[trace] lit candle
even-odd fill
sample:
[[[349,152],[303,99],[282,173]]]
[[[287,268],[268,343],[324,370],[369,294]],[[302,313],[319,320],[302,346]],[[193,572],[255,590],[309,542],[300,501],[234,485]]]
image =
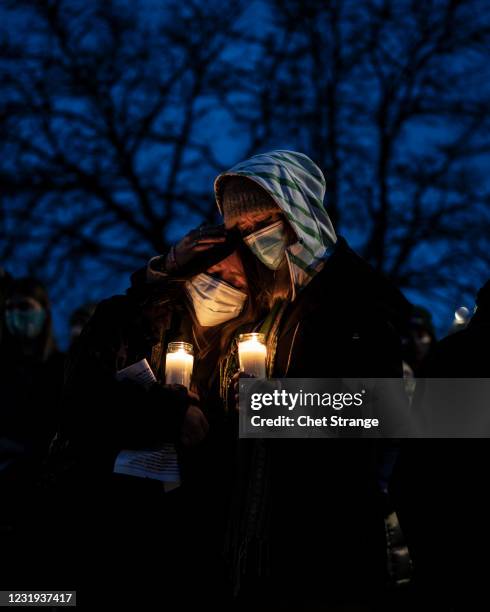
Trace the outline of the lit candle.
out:
[[[260,333],[239,334],[238,347],[240,371],[257,378],[266,378],[266,355],[267,351],[265,341],[265,335]]]
[[[192,344],[181,342],[171,342],[168,346],[166,357],[165,378],[166,384],[179,384],[189,388],[192,374],[194,357],[193,356],[193,348]]]

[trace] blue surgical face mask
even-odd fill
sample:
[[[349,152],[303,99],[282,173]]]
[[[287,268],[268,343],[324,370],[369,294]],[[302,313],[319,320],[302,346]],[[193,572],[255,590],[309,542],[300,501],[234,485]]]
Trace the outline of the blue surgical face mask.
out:
[[[14,309],[6,310],[5,317],[6,327],[13,336],[33,339],[39,336],[44,326],[46,319],[46,312],[44,309],[40,310],[31,309],[27,310]]]
[[[288,239],[283,221],[280,220],[247,236],[243,240],[255,255],[264,265],[273,270],[277,270],[280,266],[285,256]]]

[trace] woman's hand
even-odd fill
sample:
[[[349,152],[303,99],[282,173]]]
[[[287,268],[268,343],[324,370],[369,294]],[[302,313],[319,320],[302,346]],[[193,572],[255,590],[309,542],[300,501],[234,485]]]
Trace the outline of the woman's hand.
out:
[[[203,440],[206,436],[209,430],[209,425],[205,416],[199,406],[200,400],[198,395],[192,391],[188,391],[189,405],[185,415],[181,433],[181,441],[184,446],[194,446]]]
[[[178,269],[183,269],[199,254],[219,244],[223,244],[226,240],[226,231],[224,225],[199,226],[201,227],[192,230],[173,247],[173,256],[172,251],[166,259],[171,268],[172,264]],[[172,255],[176,261],[172,262]]]
[[[252,378],[254,377],[243,372],[237,371],[231,379],[229,384],[233,387],[234,400],[235,410],[238,411],[239,409],[239,384],[240,378]]]

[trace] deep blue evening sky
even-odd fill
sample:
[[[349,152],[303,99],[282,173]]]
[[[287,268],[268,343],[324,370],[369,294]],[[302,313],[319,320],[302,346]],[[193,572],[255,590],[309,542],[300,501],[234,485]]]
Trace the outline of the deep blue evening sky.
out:
[[[50,279],[56,334],[62,345],[66,345],[67,319],[70,312],[85,301],[96,301],[125,290],[129,282],[128,271],[137,265],[143,265],[147,256],[155,254],[148,243],[138,245],[137,235],[130,237],[122,225],[84,226],[78,221],[85,207],[84,194],[72,195],[62,192],[58,199],[45,202],[35,210],[40,220],[30,228],[32,238],[43,234],[43,214],[50,223],[66,224],[69,219],[89,238],[122,249],[131,244],[138,254],[125,273],[118,271],[111,273],[95,258],[87,263],[81,259],[79,265],[65,268],[61,266],[59,279]],[[363,203],[367,196],[354,188],[372,186],[375,193],[378,189],[375,177],[376,164],[371,162],[377,155],[376,134],[372,129],[375,119],[375,109],[381,90],[376,89],[368,79],[360,80],[354,67],[352,75],[341,87],[354,87],[354,96],[341,91],[341,97],[348,95],[349,113],[358,103],[365,115],[360,122],[355,114],[349,119],[342,118],[341,153],[347,161],[341,163],[339,199],[343,216],[341,232],[354,247],[361,250],[371,229],[369,216]],[[442,152],[446,151],[447,143],[464,134],[465,125],[436,112],[432,114],[430,120],[422,116],[408,122],[400,134],[388,183],[393,215],[392,235],[396,245],[398,228],[401,233],[410,221],[405,219],[404,210],[412,202],[409,182],[405,183],[404,164],[413,172],[416,167],[420,173]],[[219,171],[224,170],[241,159],[249,144],[250,134],[245,124],[219,104],[193,127],[192,140],[210,147],[218,167],[197,161],[191,170],[183,172],[178,178],[181,191],[204,199],[211,205],[213,179]],[[293,117],[296,107],[280,118],[268,138],[253,153],[279,148],[302,150],[323,167],[328,183],[330,158],[327,153],[324,160],[316,158],[313,148],[315,127],[311,129],[307,123],[311,118],[308,105],[314,100],[314,92],[302,85],[304,74],[299,74],[286,85],[286,94],[296,94],[298,107],[305,103],[305,120]],[[409,288],[404,290],[408,298],[427,307],[433,312],[439,335],[443,335],[450,326],[454,310],[463,303],[472,309],[476,290],[488,277],[488,266],[481,262],[471,268],[471,279],[464,290],[458,291],[452,286],[450,273],[441,288],[435,288],[429,296],[425,289]],[[19,233],[18,244],[11,249],[3,265],[15,276],[37,272],[43,278],[49,278],[51,259],[44,257],[42,249],[25,242],[25,237],[20,238],[22,224],[15,212],[23,205],[21,197],[6,199],[4,207],[6,212],[3,225],[11,236]],[[447,90],[451,93],[451,81],[454,77],[455,93],[465,83],[461,98],[466,106],[490,97],[488,82],[490,62],[483,63],[473,74],[470,69],[477,50],[466,53],[447,54],[448,60],[443,68],[448,69]],[[26,13],[15,4],[6,3],[1,10],[4,37],[28,49],[37,49],[39,38],[36,19]],[[139,27],[146,28],[148,49],[160,42],[159,30],[167,18],[165,11],[170,4],[154,0],[140,0],[133,2],[111,2],[112,9],[115,13],[125,8],[138,9]],[[251,2],[234,25],[239,33],[264,41],[267,32],[273,32],[270,44],[275,45],[280,37],[272,24],[271,2]],[[170,164],[162,146],[148,141],[137,157],[138,169],[148,189],[155,185],[159,187],[165,183]],[[481,128],[480,139],[472,134],[471,149],[467,154],[472,166],[472,178],[467,185],[473,189],[477,184],[483,200],[490,189],[489,177],[488,122]],[[221,58],[238,74],[254,65],[261,67],[269,58],[263,48],[231,39],[221,51]],[[450,238],[433,240],[430,236],[414,249],[410,263],[412,272],[440,259],[445,251],[452,249]],[[166,241],[173,241],[201,221],[200,215],[177,203],[174,216],[165,228]],[[386,54],[386,65],[392,68],[398,60],[403,63],[402,51],[405,42],[398,24],[398,29],[383,31],[378,42],[381,53]],[[2,172],[7,175],[20,177],[32,161],[30,157],[16,158],[7,148],[3,155]],[[172,93],[175,99],[162,115],[161,121],[168,124],[169,134],[182,118],[186,103],[179,104],[179,88]],[[460,247],[464,242],[458,267],[454,268],[457,275],[469,273],[472,262],[468,243],[474,238],[466,237],[466,218],[461,224]],[[138,220],[140,213],[132,190],[126,192],[117,185],[117,201],[125,206]],[[76,155],[78,143],[70,132],[71,126],[64,118],[58,125],[58,133],[61,143],[67,127],[68,152]],[[245,115],[255,101],[250,93],[233,98],[236,109]],[[70,90],[69,96],[64,96],[67,112],[84,113],[83,105]],[[423,204],[426,210],[437,204],[441,192],[436,187],[424,194]],[[474,226],[489,219],[488,209],[482,213],[475,199],[474,210],[465,211],[464,215],[474,215]],[[487,2],[473,0],[465,0],[470,8],[482,7],[482,20],[490,21]],[[100,167],[107,165],[107,177],[111,171],[111,157],[108,150],[107,158],[99,151],[93,155]],[[156,72],[146,78],[157,81],[169,67],[161,65],[161,75],[158,63],[151,68]],[[81,136],[84,153],[83,169],[91,164],[88,145]],[[61,91],[56,77],[46,76],[45,82],[48,92],[52,86]],[[360,4],[346,0],[340,5],[352,11],[354,18]],[[6,88],[0,92],[0,103],[8,104],[12,92]],[[61,247],[57,242],[51,253],[53,265],[56,257],[63,258]],[[450,181],[461,168],[456,162],[443,180]],[[34,127],[32,137],[38,143],[46,144],[38,128]],[[187,151],[184,156],[185,163],[190,165],[196,153]],[[483,252],[488,241],[488,236],[477,237]],[[421,81],[428,90],[427,100],[431,100],[430,81]],[[407,3],[401,2],[392,4],[395,12]],[[71,8],[77,6],[78,0],[62,3]],[[204,14],[210,5],[201,1],[200,5]],[[468,13],[468,19],[479,20],[474,11]],[[275,73],[277,80],[285,78],[285,71]],[[156,195],[152,202],[159,214],[158,200]],[[388,250],[387,259],[396,255],[396,250]],[[94,29],[93,40],[97,41],[100,30]],[[87,11],[96,6],[95,2],[84,6]],[[265,85],[259,81],[253,85],[259,89]],[[445,0],[441,0],[430,6],[444,5]],[[62,99],[61,93],[54,101],[58,105]],[[19,125],[25,126],[25,118],[21,117]],[[189,36],[199,35],[191,32],[192,22],[189,27]],[[319,22],[320,37],[325,35]],[[46,174],[54,177],[49,166]],[[399,91],[403,90],[404,82],[400,81]],[[3,60],[8,67],[9,57]],[[345,111],[340,104],[340,115]],[[110,185],[111,190],[116,185],[114,181]],[[449,197],[447,205],[454,204]],[[136,81],[135,90],[141,84]],[[359,85],[357,101],[355,93]],[[161,134],[165,134],[165,128],[161,128]],[[70,240],[68,232],[65,239]]]

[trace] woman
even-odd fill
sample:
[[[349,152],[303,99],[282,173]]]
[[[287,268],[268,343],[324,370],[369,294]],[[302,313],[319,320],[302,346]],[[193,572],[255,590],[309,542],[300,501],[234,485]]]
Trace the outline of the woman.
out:
[[[222,527],[228,463],[223,461],[224,447],[231,442],[228,434],[230,421],[219,399],[219,377],[215,376],[217,362],[226,343],[245,320],[256,318],[257,304],[248,298],[248,289],[240,260],[235,251],[234,237],[220,226],[192,231],[164,257],[154,258],[148,269],[134,273],[132,286],[125,296],[116,296],[101,303],[73,347],[66,367],[62,422],[53,451],[53,460],[64,473],[57,476],[64,481],[62,509],[66,508],[66,498],[71,499],[71,509],[64,522],[66,531],[73,533],[73,519],[79,526],[82,509],[85,524],[79,544],[85,548],[88,542],[97,550],[87,588],[96,580],[95,571],[124,557],[123,575],[134,584],[130,592],[140,603],[141,593],[150,601],[157,599],[188,599],[206,592],[224,595],[216,534]],[[165,492],[159,481],[113,473],[114,465],[120,451],[157,448],[168,442],[176,443],[179,452],[182,486],[171,492]],[[166,346],[175,340],[193,343],[195,354],[195,367],[190,391],[178,386],[170,387],[164,384]],[[147,359],[157,381],[148,390],[128,381],[116,381],[117,372],[143,359]],[[141,559],[149,556],[161,551],[160,563],[141,564]],[[183,583],[190,575],[195,588],[185,588]]]
[[[32,278],[21,278],[11,282],[6,293],[2,340],[0,346],[1,395],[0,422],[0,484],[2,499],[0,518],[2,532],[5,536],[4,550],[8,551],[1,557],[8,562],[2,573],[6,586],[8,576],[14,581],[8,584],[20,584],[20,580],[26,580],[25,585],[41,572],[41,560],[37,553],[34,539],[37,535],[35,526],[43,525],[46,509],[43,504],[36,484],[48,454],[49,445],[56,431],[63,376],[63,355],[57,350],[52,333],[50,302],[46,290],[40,282]]]
[[[348,247],[347,242],[336,234],[323,204],[326,182],[320,169],[305,154],[289,151],[275,151],[252,157],[219,176],[215,183],[216,199],[227,229],[238,234],[237,250],[246,276],[251,316],[237,319],[222,344],[219,361],[220,397],[229,415],[234,412],[238,363],[236,338],[240,332],[255,330],[267,334],[267,373],[274,377],[315,378],[398,377],[402,375],[400,333],[411,307],[402,295]],[[284,609],[339,603],[360,603],[378,598],[386,580],[386,548],[382,499],[379,491],[378,476],[383,449],[371,440],[241,440],[234,463],[232,505],[227,532],[227,554],[232,574],[234,593],[244,607],[283,605]],[[223,463],[231,455],[214,446]]]
[[[411,310],[404,297],[350,248],[345,240],[336,234],[323,203],[326,181],[319,167],[302,153],[279,150],[253,156],[220,175],[215,182],[216,199],[227,228],[238,232],[254,263],[244,267],[248,275],[251,270],[268,286],[268,313],[255,327],[267,334],[268,374],[276,378],[394,378],[402,376],[400,333]],[[377,479],[383,450],[373,440],[304,440],[243,440],[229,533],[229,554],[236,592],[244,604],[253,607],[259,599],[289,609],[371,601],[381,595],[386,579],[385,540],[382,503]],[[224,390],[235,380],[236,357],[232,349],[224,357]]]

